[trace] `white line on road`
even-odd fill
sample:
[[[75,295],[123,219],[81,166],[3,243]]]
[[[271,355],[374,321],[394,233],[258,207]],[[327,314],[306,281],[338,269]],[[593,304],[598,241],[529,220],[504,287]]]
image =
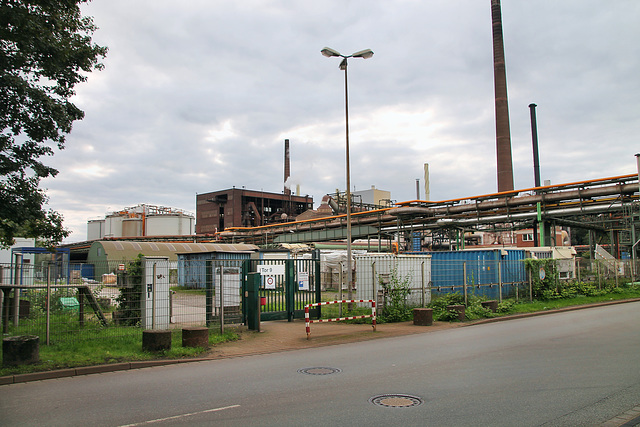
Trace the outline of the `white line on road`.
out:
[[[227,407],[216,408],[190,413],[184,414],[163,418],[145,421],[137,423],[130,424],[119,426],[120,427],[133,427],[145,425],[160,422],[182,418],[207,413],[215,412],[233,408],[240,407],[240,405],[225,406]]]

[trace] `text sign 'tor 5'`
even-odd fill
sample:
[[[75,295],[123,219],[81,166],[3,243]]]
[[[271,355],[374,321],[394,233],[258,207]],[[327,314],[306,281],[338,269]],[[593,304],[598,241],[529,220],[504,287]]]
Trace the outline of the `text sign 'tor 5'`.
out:
[[[285,273],[285,265],[258,265],[257,268],[257,272],[264,276],[275,275],[284,275]]]

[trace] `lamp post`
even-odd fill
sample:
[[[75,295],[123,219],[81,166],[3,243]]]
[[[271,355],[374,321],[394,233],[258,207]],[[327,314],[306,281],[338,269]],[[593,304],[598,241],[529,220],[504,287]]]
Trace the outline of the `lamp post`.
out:
[[[351,202],[350,179],[349,123],[348,104],[348,85],[347,72],[348,58],[361,58],[366,59],[372,57],[374,53],[371,49],[367,49],[356,52],[350,55],[344,55],[333,49],[326,47],[321,50],[322,55],[326,57],[339,57],[343,58],[339,66],[340,70],[344,70],[345,74],[345,112],[346,134],[346,173],[347,223],[347,258],[348,296],[349,300],[353,300],[352,289],[352,258],[351,243],[352,239],[351,216]]]

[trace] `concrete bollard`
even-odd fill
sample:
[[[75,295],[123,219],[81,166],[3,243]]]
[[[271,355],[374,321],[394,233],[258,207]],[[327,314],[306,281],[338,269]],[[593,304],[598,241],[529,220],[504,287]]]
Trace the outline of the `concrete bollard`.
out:
[[[420,326],[431,326],[433,323],[433,310],[429,308],[414,308],[413,311],[413,324]]]
[[[16,336],[4,338],[2,346],[3,352],[3,366],[14,366],[27,364],[31,364],[39,362],[39,336],[29,335],[27,336]]]
[[[156,352],[171,349],[171,330],[144,330],[143,332],[142,347],[143,351]]]
[[[490,300],[488,301],[482,301],[481,304],[483,308],[487,308],[491,310],[493,313],[497,312],[498,306],[498,301],[496,300]]]
[[[463,305],[448,305],[447,308],[448,311],[453,311],[457,312],[458,318],[457,320],[463,321],[466,319],[465,312],[465,306]]]
[[[182,327],[182,347],[201,347],[205,349],[209,347],[209,329],[206,327]]]

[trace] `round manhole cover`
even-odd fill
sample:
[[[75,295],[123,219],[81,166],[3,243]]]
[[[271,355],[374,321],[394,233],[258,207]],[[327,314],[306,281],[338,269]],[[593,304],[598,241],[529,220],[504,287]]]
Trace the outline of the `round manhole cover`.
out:
[[[386,407],[390,407],[403,408],[417,406],[424,402],[421,398],[414,396],[402,394],[386,394],[384,395],[375,396],[369,399],[370,402],[376,405]]]
[[[341,372],[341,370],[337,368],[325,367],[310,367],[312,368],[307,368],[299,369],[298,372],[300,373],[312,375],[327,375]]]

